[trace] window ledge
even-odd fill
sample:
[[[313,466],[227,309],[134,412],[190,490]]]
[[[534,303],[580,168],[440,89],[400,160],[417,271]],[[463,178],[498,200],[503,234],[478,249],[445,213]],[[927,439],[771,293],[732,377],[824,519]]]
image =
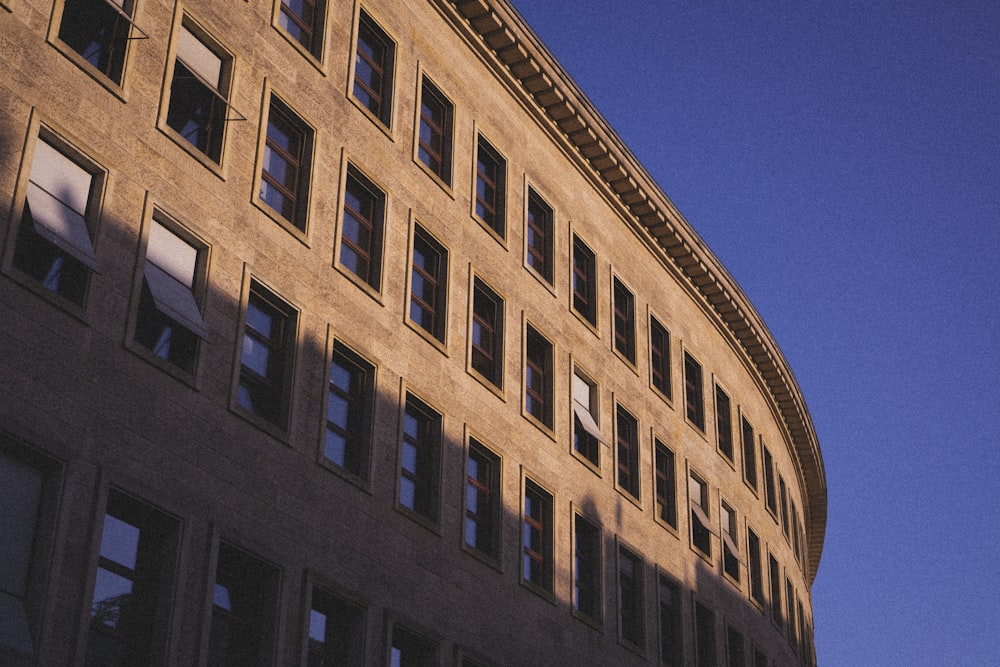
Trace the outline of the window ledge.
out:
[[[347,95],[348,100],[362,112],[391,142],[395,143],[396,140],[392,132],[391,128],[387,125],[369,109],[349,92]],[[353,80],[350,80],[349,85],[353,84]],[[392,113],[390,110],[390,122]]]
[[[307,233],[282,216],[269,205],[258,197],[255,193],[252,201],[255,207],[259,209],[263,213],[306,247],[310,249]]]
[[[373,495],[371,488],[369,479],[355,474],[333,462],[320,453],[317,463],[321,467],[359,489],[369,495]]]
[[[199,372],[201,365],[201,354],[199,353],[194,365],[194,370],[189,372],[158,356],[140,344],[136,343],[133,337],[134,334],[130,332],[128,340],[124,343],[124,347],[145,362],[153,366],[196,391],[201,391],[201,385]],[[203,340],[201,344],[208,344]]]
[[[408,315],[404,319],[405,325],[417,334],[447,358],[449,355],[446,341],[442,341],[411,320]],[[409,308],[409,299],[406,304]]]
[[[105,88],[115,97],[125,104],[129,101],[124,88],[124,80],[127,73],[127,56],[123,69],[122,84],[115,82],[55,36],[47,40],[49,44],[95,81]],[[6,8],[1,1],[0,6]]]
[[[362,279],[356,274],[342,265],[338,259],[333,263],[333,268],[360,289],[364,293],[375,301],[380,306],[385,307],[385,303],[381,292]]]
[[[157,124],[158,129],[175,144],[210,171],[221,180],[225,181],[226,179],[222,169],[221,162],[217,163],[204,153],[200,151],[171,128],[167,125],[165,121],[161,120]],[[223,153],[225,148],[223,144]]]
[[[453,200],[457,199],[451,185],[418,158],[414,154],[413,162],[427,174],[442,190],[445,194]]]

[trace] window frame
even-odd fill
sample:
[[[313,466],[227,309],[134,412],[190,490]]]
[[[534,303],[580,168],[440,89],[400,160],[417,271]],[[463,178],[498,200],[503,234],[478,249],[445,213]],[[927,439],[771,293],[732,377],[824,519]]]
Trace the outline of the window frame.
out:
[[[665,526],[677,536],[679,527],[678,521],[679,513],[677,497],[677,460],[676,453],[667,445],[665,441],[654,434],[653,439],[653,459],[654,519],[661,525]],[[661,467],[661,460],[665,462]]]
[[[315,618],[314,612],[318,611],[327,619],[334,615],[329,612],[333,607],[339,622],[334,623],[334,629],[346,628],[348,646],[338,650],[327,650],[318,655],[321,659],[330,660],[330,664],[347,664],[360,667],[364,662],[367,644],[368,626],[368,610],[365,601],[336,587],[319,582],[307,571],[305,584],[303,588],[306,598],[304,605],[301,654],[308,662],[316,652],[312,643],[312,623]],[[324,628],[324,638],[329,636],[330,623],[328,619]],[[328,609],[325,613],[317,609],[317,597],[320,604]],[[345,624],[344,619],[353,614]]]
[[[641,503],[640,450],[639,420],[626,408],[616,401],[615,408],[615,462],[616,466],[615,485],[618,490],[623,492],[636,503]]]
[[[305,244],[309,233],[310,209],[312,204],[311,187],[314,171],[314,160],[317,152],[315,127],[307,121],[278,95],[272,91],[269,85],[265,82],[264,98],[267,102],[259,130],[258,150],[252,199],[254,205],[296,238]],[[284,153],[294,158],[296,165],[295,186],[291,188],[281,183],[267,170],[266,157],[268,152],[273,150],[274,142],[270,136],[269,130],[276,116],[299,134],[301,144],[296,156],[279,147],[278,158],[285,161]],[[290,217],[283,211],[277,209],[263,196],[265,187],[273,188],[278,196],[291,202],[293,207]]]
[[[686,349],[683,356],[684,366],[685,400],[685,420],[703,435],[707,432],[705,420],[706,416],[704,396],[704,369],[702,364]]]
[[[529,184],[524,206],[524,265],[550,289],[554,289],[555,233],[554,208]],[[535,239],[540,239],[541,244],[536,243]],[[537,213],[532,212],[533,207]]]
[[[501,561],[503,504],[502,484],[503,474],[503,464],[501,456],[484,444],[482,439],[468,434],[464,465],[465,479],[462,505],[464,516],[462,545],[464,550],[498,568]],[[479,493],[484,493],[490,498],[487,512],[473,512],[468,505],[472,487]],[[485,482],[480,476],[474,481],[469,469],[474,455],[481,458],[489,463],[488,478]],[[477,522],[477,542],[474,546],[469,541],[468,533],[470,520]],[[486,542],[485,548],[479,546],[478,528],[480,515],[485,526]],[[477,472],[482,464],[477,462]]]
[[[616,556],[616,590],[618,638],[619,642],[634,652],[645,655],[646,644],[645,621],[645,563],[639,552],[629,547],[619,537],[617,541]],[[626,563],[633,572],[627,572]]]
[[[741,408],[740,413],[740,439],[742,452],[743,472],[742,477],[745,484],[752,491],[755,496],[759,495],[757,455],[757,439],[756,432],[752,423],[747,417],[745,413]]]
[[[765,597],[763,571],[763,560],[760,536],[748,523],[746,527],[747,535],[747,559],[748,581],[748,594],[751,602],[763,611],[765,603]]]
[[[407,292],[405,320],[414,330],[442,351],[447,345],[447,337],[449,326],[449,313],[448,309],[449,293],[450,254],[447,248],[429,231],[415,220],[411,227],[412,231],[410,239],[407,278]],[[416,262],[418,243],[428,251],[428,257],[436,257],[435,269],[431,271]],[[425,295],[418,297],[413,289],[418,275],[422,284],[432,285],[434,303],[427,302]],[[413,318],[414,306],[430,317],[429,326]]]
[[[782,584],[781,571],[779,562],[768,548],[768,565],[770,593],[771,620],[776,627],[783,631],[784,627],[782,600]]]
[[[760,443],[761,449],[761,460],[763,469],[763,475],[765,506],[775,522],[779,522],[777,499],[777,489],[775,481],[775,471],[773,457],[769,449],[761,437]]]
[[[439,637],[430,631],[408,621],[394,618],[389,618],[386,624],[386,660],[384,664],[394,664],[407,665],[415,664],[401,655],[398,663],[393,660],[393,653],[397,648],[396,644],[404,639],[411,642],[420,643],[419,647],[423,652],[418,664],[435,665],[439,664],[441,651],[440,646],[441,641]],[[406,636],[397,637],[397,631]],[[400,647],[399,651],[406,650]]]
[[[522,395],[521,404],[522,414],[548,434],[552,434],[554,429],[554,413],[553,408],[555,372],[554,366],[555,358],[554,344],[529,322],[525,322],[522,372]],[[537,376],[538,382],[532,380]],[[537,409],[532,406],[539,404]]]
[[[474,376],[481,379],[496,392],[502,395],[504,390],[506,310],[506,301],[484,280],[473,272],[470,292],[468,350],[468,368]],[[493,305],[493,322],[477,310],[477,301],[481,293],[483,300]],[[488,333],[491,343],[488,349],[478,343],[477,329]],[[484,368],[477,367],[477,358],[486,360],[488,367]]]
[[[377,298],[381,293],[386,242],[388,199],[387,192],[353,163],[348,161],[344,176],[339,221],[334,248],[334,266],[357,285]],[[363,247],[359,239],[349,238],[346,232],[348,215],[353,219],[358,227],[367,230],[369,235],[368,248]],[[367,259],[367,270],[364,275],[355,271],[344,259],[345,252],[351,252],[362,260]],[[347,202],[356,196],[351,193],[352,186],[366,195],[365,208],[370,207],[370,213],[358,210]]]
[[[695,596],[693,606],[694,624],[694,644],[697,667],[718,667],[718,648],[717,615],[716,611]],[[704,624],[709,624],[711,631],[711,638],[703,637],[703,632],[708,629]],[[703,654],[703,648],[706,649]]]
[[[325,0],[303,0],[303,2],[311,4],[313,13],[312,21],[308,21],[297,13],[282,0],[275,0],[271,22],[277,32],[316,67],[321,68],[327,39],[327,16],[329,3]],[[301,36],[295,36],[283,22],[283,16],[302,31],[302,35],[308,35],[308,43],[304,42]],[[287,6],[289,11],[284,11]]]
[[[649,315],[650,384],[654,391],[670,404],[673,402],[670,339],[670,332],[654,314]],[[663,348],[657,342],[662,339],[663,343]]]
[[[384,130],[388,131],[392,126],[395,74],[396,42],[365,8],[359,6],[353,43],[353,57],[350,67],[348,98]],[[371,66],[378,65],[381,70],[381,84],[376,92],[369,82],[361,80],[358,74],[358,60],[363,60]],[[362,33],[367,31],[384,52],[381,63],[376,63],[373,59],[361,56]],[[377,109],[372,109],[372,100],[367,103],[356,94],[359,87],[367,94],[376,94],[379,98]]]
[[[420,72],[418,83],[413,158],[416,163],[448,192],[451,193],[454,149],[455,105],[425,73]],[[432,142],[440,144],[440,148],[430,145],[423,137],[426,128]],[[440,113],[440,122],[425,114],[425,106],[432,113]],[[431,107],[425,100],[433,101],[435,108]]]
[[[726,627],[726,645],[727,667],[746,667],[746,645],[744,635],[733,625],[727,622]]]
[[[716,434],[716,449],[720,454],[731,466],[735,466],[736,462],[733,433],[733,419],[732,400],[729,394],[723,388],[719,382],[713,382],[714,390],[714,410]]]
[[[481,132],[476,130],[476,148],[473,164],[473,184],[471,214],[475,220],[503,244],[506,244],[507,188],[507,160]],[[484,172],[483,167],[485,162],[492,162],[493,175]],[[488,201],[481,194],[481,190],[491,194],[492,202]]]
[[[335,335],[331,325],[328,335],[327,350],[325,356],[324,389],[321,402],[322,416],[318,449],[318,460],[320,465],[367,489],[370,481],[372,443],[375,430],[375,401],[377,394],[378,366]],[[331,394],[334,394],[333,366],[337,363],[341,358],[350,375],[349,388],[337,387],[336,392],[346,404],[348,425],[336,425],[345,437],[343,465],[329,455],[328,437],[331,429],[330,410]]]
[[[596,252],[574,231],[571,240],[572,255],[570,263],[570,302],[572,311],[596,332],[598,317],[599,286],[598,282],[597,259]],[[577,289],[582,285],[583,289]]]
[[[555,564],[554,559],[554,541],[555,529],[554,496],[546,489],[529,477],[523,476],[522,486],[519,527],[520,538],[519,567],[519,581],[531,590],[549,599],[554,599]],[[538,505],[537,516],[529,515],[528,502],[529,493],[533,496]],[[539,548],[534,548],[527,543],[526,535],[533,535],[536,531],[539,535]],[[539,564],[537,576],[533,574],[528,561]]]
[[[612,319],[613,351],[630,366],[635,369],[637,356],[637,336],[635,294],[618,276],[612,274]]]
[[[712,538],[716,533],[712,522],[711,503],[711,488],[706,477],[689,467],[688,474],[688,518],[690,538],[690,544],[693,550],[713,565],[714,552],[712,545]],[[691,488],[695,484],[699,484],[699,498],[695,498]]]
[[[657,581],[657,645],[660,665],[671,667],[681,667],[686,664],[684,660],[684,600],[683,589],[680,583],[658,565],[656,569]],[[670,590],[672,599],[669,605],[664,604],[664,588]],[[668,656],[667,642],[672,639],[673,649]],[[669,618],[665,617],[668,610],[673,610]],[[668,634],[668,629],[674,631]]]
[[[395,504],[397,509],[426,527],[437,531],[440,519],[440,511],[443,449],[444,414],[409,389],[404,388],[399,414],[399,430],[397,459]],[[406,421],[411,412],[419,415],[418,433],[414,435],[407,432]],[[405,480],[412,480],[413,490],[413,506],[408,505],[404,497],[404,484]],[[408,470],[406,449],[409,444],[414,450],[413,460],[414,470]]]
[[[720,546],[721,566],[724,577],[739,587],[742,581],[740,565],[745,565],[745,560],[740,549],[739,515],[733,504],[720,497]]]
[[[599,475],[601,471],[601,446],[610,446],[600,429],[600,388],[596,381],[578,366],[573,364],[571,382],[571,408],[572,438],[571,453]],[[579,400],[578,393],[582,393],[585,384],[588,398],[586,406]],[[584,421],[589,419],[589,423]]]
[[[573,615],[596,627],[600,627],[603,621],[603,559],[604,544],[603,532],[599,524],[586,516],[577,509],[573,509],[572,537],[573,559],[572,563],[573,573],[573,595],[571,606]],[[586,590],[586,598],[590,600],[589,604],[581,603],[581,590]]]

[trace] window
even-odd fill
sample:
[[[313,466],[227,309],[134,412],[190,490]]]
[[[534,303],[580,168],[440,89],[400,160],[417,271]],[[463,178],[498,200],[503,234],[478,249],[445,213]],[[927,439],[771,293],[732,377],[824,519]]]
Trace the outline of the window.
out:
[[[748,527],[747,532],[748,562],[750,585],[749,593],[752,600],[762,606],[764,603],[764,596],[762,572],[762,560],[760,542],[758,535]]]
[[[132,15],[134,11],[134,0],[65,0],[63,7],[58,37],[84,60],[117,85],[122,83],[129,40],[148,37],[135,27],[138,35],[134,36],[130,32],[134,26]]]
[[[136,319],[135,341],[158,357],[188,372],[194,372],[200,341],[209,337],[196,296],[204,289],[205,249],[196,247],[159,221],[154,213],[147,242],[141,291]]]
[[[787,540],[790,538],[788,505],[787,492],[785,482],[782,476],[778,473],[778,481],[781,523],[783,532]]]
[[[797,508],[794,500],[790,500],[791,522],[791,527],[793,542],[793,551],[796,559],[801,563],[800,537],[798,515]]]
[[[187,26],[182,25],[179,32],[176,55],[170,86],[169,101],[166,114],[166,125],[189,145],[216,163],[220,163],[227,120],[230,120],[228,99],[232,59],[227,55],[222,55],[219,47],[198,37]]]
[[[644,649],[645,642],[643,608],[643,589],[644,585],[643,568],[643,562],[639,556],[620,544],[618,554],[618,584],[619,622],[620,638],[625,642],[640,650]]]
[[[639,462],[638,422],[632,415],[619,405],[616,410],[617,478],[618,486],[636,499],[640,498],[640,480],[638,472]]]
[[[783,626],[782,609],[782,602],[781,600],[782,588],[779,563],[771,553],[768,554],[769,566],[770,589],[771,601],[771,611],[772,619],[779,628]]]
[[[501,239],[505,237],[506,160],[479,134],[477,143],[475,193],[475,215],[497,234]]]
[[[392,631],[390,663],[391,667],[430,667],[438,664],[437,647],[431,639],[399,625],[394,625]]]
[[[692,472],[689,477],[689,496],[692,545],[706,556],[710,558],[712,554],[710,513],[709,515],[709,495],[707,483]]]
[[[576,611],[593,621],[601,622],[601,576],[602,546],[601,531],[596,525],[578,514],[574,514],[574,595],[573,604]]]
[[[392,97],[393,69],[395,45],[367,13],[362,9],[359,16],[358,33],[355,57],[353,96],[379,120],[386,127],[390,125]]]
[[[597,422],[598,408],[596,386],[581,374],[579,370],[574,369],[573,381],[574,421],[573,439],[575,451],[595,466],[600,466],[600,445],[607,442],[601,433]]]
[[[680,667],[684,664],[683,655],[683,647],[684,641],[682,631],[681,594],[679,585],[661,573],[658,578],[659,639],[660,665],[671,667]]]
[[[730,462],[734,461],[731,403],[729,395],[717,384],[715,390],[715,405],[717,436],[717,445],[720,452]]]
[[[465,503],[465,544],[493,560],[497,560],[499,556],[501,511],[502,507],[500,495],[500,458],[474,439],[470,439],[467,463],[467,477]]]
[[[727,634],[726,638],[727,650],[728,667],[745,667],[746,663],[744,637],[737,629],[730,625],[727,628]]]
[[[361,606],[313,586],[311,596],[311,604],[308,625],[308,667],[324,667],[328,665],[338,665],[358,667],[364,664],[365,611]]]
[[[636,336],[635,327],[634,296],[616,277],[613,282],[614,320],[614,345],[616,350],[631,363],[635,364],[635,340]]]
[[[769,667],[769,663],[767,655],[758,647],[754,645],[753,652],[753,667]]]
[[[385,194],[351,165],[348,165],[345,189],[343,218],[339,254],[339,263],[376,291],[380,290],[384,219],[385,211]]]
[[[552,428],[552,413],[553,371],[552,364],[553,356],[551,343],[547,340],[532,327],[528,325],[526,329],[525,356],[525,376],[524,385],[525,393],[524,404],[526,412],[548,428]]]
[[[767,446],[762,443],[762,461],[764,469],[764,480],[766,505],[771,514],[777,517],[777,503],[773,461],[772,456]]]
[[[695,605],[695,642],[697,657],[697,667],[717,667],[716,631],[715,626],[715,612],[707,606],[696,600]]]
[[[91,608],[86,660],[88,664],[117,665],[152,664],[164,658],[170,614],[170,596],[179,525],[178,521],[129,496],[115,490],[110,490],[103,525]]]
[[[438,516],[439,474],[441,450],[441,416],[420,400],[408,393],[406,397],[403,419],[403,427],[399,493],[400,505],[432,521],[436,521]]]
[[[736,512],[727,502],[721,501],[720,517],[724,573],[736,582],[740,582],[740,564],[742,560],[740,555],[738,525]]]
[[[807,636],[808,632],[806,627],[803,607],[801,599],[797,599],[797,620],[799,635],[798,649],[804,662],[808,661],[808,643]]]
[[[251,282],[245,317],[237,400],[239,406],[280,428],[285,428],[288,419],[295,346],[296,312],[286,303],[255,281]]]
[[[651,379],[653,387],[669,400],[672,399],[670,367],[671,360],[670,353],[670,338],[668,330],[654,317],[650,317],[650,355]]]
[[[786,615],[788,626],[788,642],[794,651],[796,651],[798,642],[796,630],[795,597],[794,588],[790,579],[786,577],[785,582],[786,604]]]
[[[655,455],[655,476],[656,514],[657,518],[673,528],[677,529],[677,511],[675,465],[675,455],[660,439],[654,439]]]
[[[743,454],[743,471],[744,479],[752,489],[757,490],[757,470],[756,447],[754,429],[745,416],[741,416],[741,435]]]
[[[323,26],[325,9],[323,0],[280,0],[280,4],[277,17],[278,23],[291,38],[317,59],[322,56],[323,36]]]
[[[446,325],[446,309],[448,253],[435,239],[417,224],[414,229],[411,274],[409,316],[411,321],[442,343],[445,339]]]
[[[281,573],[276,567],[222,541],[219,545],[213,593],[213,601],[207,665],[211,667],[227,665],[256,665],[271,664],[273,651],[280,577]]]
[[[686,418],[703,433],[705,429],[705,423],[702,372],[702,367],[691,355],[685,352],[684,357],[685,387]]]
[[[477,277],[473,280],[473,293],[470,344],[471,367],[498,389],[503,389],[503,363],[504,301],[491,289]]]
[[[434,84],[424,77],[421,84],[419,131],[417,153],[418,160],[423,164],[446,185],[451,185],[451,167],[453,106]]]
[[[522,521],[522,580],[544,591],[551,593],[553,589],[553,533],[552,496],[530,480],[526,480],[525,485]]]
[[[548,283],[552,285],[553,253],[553,213],[551,208],[529,187],[527,204],[526,257],[527,264]]]
[[[283,219],[291,224],[300,231],[305,231],[308,205],[310,170],[313,136],[312,130],[288,107],[272,95],[268,114],[260,183],[259,198]]]
[[[589,323],[596,326],[597,312],[596,255],[579,237],[573,234],[573,262],[572,287],[573,309]]]
[[[99,216],[100,195],[103,184],[103,173],[76,155],[71,156],[41,136],[36,143],[12,264],[48,290],[79,306],[83,306],[91,274],[97,267],[93,240]]]
[[[339,341],[335,341],[331,360],[326,411],[326,424],[324,444],[324,459],[360,478],[367,478],[369,451],[373,418],[374,384],[375,367],[348,348]]]

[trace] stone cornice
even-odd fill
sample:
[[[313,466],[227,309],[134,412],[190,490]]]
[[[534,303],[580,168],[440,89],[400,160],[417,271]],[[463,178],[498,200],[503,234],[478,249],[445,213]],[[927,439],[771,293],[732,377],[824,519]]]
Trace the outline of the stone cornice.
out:
[[[447,17],[465,24],[456,26],[481,41],[481,49],[492,55],[501,76],[512,78],[510,83],[521,88],[540,113],[551,122],[551,129],[563,136],[621,205],[661,248],[728,329],[773,399],[774,406],[789,436],[805,482],[807,498],[808,579],[813,581],[820,560],[825,534],[827,507],[827,492],[823,460],[809,412],[788,363],[755,308],[732,277],[622,141],[507,0],[435,0]]]

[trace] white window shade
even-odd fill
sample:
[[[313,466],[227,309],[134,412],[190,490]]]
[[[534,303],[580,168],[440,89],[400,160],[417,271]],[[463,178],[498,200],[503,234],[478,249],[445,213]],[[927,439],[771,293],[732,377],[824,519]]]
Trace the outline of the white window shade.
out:
[[[151,227],[147,247],[146,260],[153,263],[188,288],[192,288],[195,273],[197,257],[197,250],[178,236],[159,223],[154,221]]]
[[[154,301],[156,308],[182,325],[201,338],[207,340],[208,332],[191,290],[157,265],[147,261],[145,267],[144,275]]]
[[[693,498],[690,503],[691,511],[702,525],[704,529],[713,535],[718,537],[718,532],[712,525],[710,519],[701,506],[695,502]]]
[[[746,565],[746,560],[741,554],[736,543],[728,531],[723,530],[722,538],[727,549],[732,556],[739,562],[744,565]]]
[[[206,46],[186,28],[181,27],[177,52],[177,57],[196,75],[217,90],[220,88],[222,60]]]
[[[610,443],[603,436],[591,410],[591,395],[592,387],[578,375],[574,372],[573,379],[573,388],[574,410],[575,415],[586,432],[604,445],[610,446]]]

